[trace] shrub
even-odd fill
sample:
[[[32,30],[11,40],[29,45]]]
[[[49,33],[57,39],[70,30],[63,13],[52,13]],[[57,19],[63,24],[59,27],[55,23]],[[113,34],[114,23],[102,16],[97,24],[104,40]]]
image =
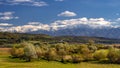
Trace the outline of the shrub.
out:
[[[72,62],[72,58],[71,55],[67,55],[63,56],[62,62],[64,63],[71,62]]]
[[[93,54],[91,53],[87,54],[82,54],[83,56],[84,61],[89,61],[93,60]]]
[[[24,48],[18,48],[18,57],[22,57],[24,54]]]
[[[108,50],[110,51],[109,52],[107,56],[110,62],[113,63],[120,63],[120,50],[118,49],[112,48]]]
[[[37,56],[38,56],[38,59],[43,57],[43,53],[42,49],[38,46],[35,47],[35,48]]]
[[[75,63],[79,63],[84,60],[83,59],[82,55],[74,54],[76,55],[72,55],[72,62]]]
[[[57,51],[57,53],[59,57],[59,58],[61,61],[62,63],[63,61],[63,59],[65,55],[67,55],[66,51],[63,49],[59,49],[59,51]]]
[[[14,57],[18,57],[17,48],[13,47],[10,51],[10,52],[13,58]]]
[[[56,49],[54,48],[50,48],[45,54],[45,58],[49,61],[56,60],[57,58]]]
[[[26,61],[30,62],[32,58],[37,58],[37,56],[35,48],[32,44],[28,43],[24,43],[25,45],[24,49],[24,53],[26,60]]]
[[[99,50],[95,52],[94,55],[94,59],[97,60],[103,60],[107,58],[108,51],[106,50]]]
[[[93,53],[97,50],[97,47],[94,45],[90,46],[88,46],[89,50]]]
[[[83,55],[84,61],[88,61],[93,59],[93,57],[92,53],[87,46],[84,46],[83,48],[82,46],[81,53]]]
[[[97,60],[101,61],[100,60],[108,59],[110,62],[115,63],[120,63],[120,50],[118,49],[112,48],[114,47],[109,48],[109,53],[108,50],[103,49],[97,50],[96,47],[93,42],[92,42],[88,44],[71,44],[73,45],[65,43],[63,44],[64,43],[52,44],[47,44],[49,43],[42,45],[34,45],[30,43],[25,42],[23,43],[14,45],[10,52],[12,53],[10,54],[14,57],[26,60],[27,61],[31,61],[31,59],[37,59],[35,58],[40,59],[40,58],[50,61],[60,61],[64,63],[68,62],[75,63],[80,63],[82,61],[90,61],[94,59]]]
[[[17,58],[23,56],[24,54],[24,49],[19,46],[16,44],[14,45],[13,46],[13,47],[10,51],[11,54],[13,58]]]

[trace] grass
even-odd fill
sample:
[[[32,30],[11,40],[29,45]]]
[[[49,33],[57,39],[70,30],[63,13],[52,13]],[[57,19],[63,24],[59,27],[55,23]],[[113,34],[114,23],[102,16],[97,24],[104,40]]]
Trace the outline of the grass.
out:
[[[73,64],[67,63],[69,64],[64,64],[59,62],[51,61],[50,62],[43,60],[36,61],[30,62],[25,62],[21,60],[17,59],[13,59],[9,58],[9,55],[8,55],[6,50],[0,49],[0,52],[3,52],[1,53],[0,57],[0,68],[120,68],[120,65],[118,64],[104,64],[100,63],[102,64],[95,62],[83,62],[79,64]],[[5,53],[5,55],[2,54],[3,53]]]
[[[120,65],[114,64],[100,64],[92,62],[83,62],[79,64],[73,64],[67,63],[69,64],[64,64],[59,62],[51,61],[49,62],[44,60],[29,62],[25,62],[18,59],[10,59],[8,56],[2,55],[0,57],[0,68],[120,68]]]

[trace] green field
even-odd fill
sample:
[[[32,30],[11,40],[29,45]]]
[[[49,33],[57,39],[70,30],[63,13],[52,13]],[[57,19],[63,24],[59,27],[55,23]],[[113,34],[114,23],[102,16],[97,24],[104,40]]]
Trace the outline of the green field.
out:
[[[8,56],[10,56],[8,50],[9,52],[9,48],[0,48],[0,68],[120,68],[120,65],[118,64],[102,64],[101,62],[101,64],[94,61],[95,62],[82,62],[78,64],[72,64],[70,63],[64,64],[60,62],[51,61],[41,60],[37,61],[27,62],[21,60],[17,58],[18,59],[13,59]]]
[[[0,68],[120,68],[120,65],[116,64],[100,64],[93,62],[83,62],[79,64],[73,64],[67,63],[69,64],[64,64],[59,62],[51,61],[49,62],[44,60],[29,62],[25,62],[18,59],[12,59],[8,57],[10,56],[6,55],[0,55]]]

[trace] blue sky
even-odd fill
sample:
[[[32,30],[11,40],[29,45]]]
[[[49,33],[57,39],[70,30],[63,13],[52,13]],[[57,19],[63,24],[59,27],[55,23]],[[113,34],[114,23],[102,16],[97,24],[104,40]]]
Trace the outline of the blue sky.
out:
[[[103,18],[104,20],[108,22],[108,21],[112,21],[112,24],[116,22],[117,20],[117,25],[119,25],[118,19],[120,21],[120,4],[120,0],[0,0],[0,19],[1,27],[5,26],[4,24],[8,25],[21,26],[25,25],[31,22],[36,23],[37,22],[44,24],[50,24],[55,22],[59,20],[61,20],[63,22],[65,20],[69,20],[73,19],[84,18],[84,17],[88,19],[92,18],[95,19]]]

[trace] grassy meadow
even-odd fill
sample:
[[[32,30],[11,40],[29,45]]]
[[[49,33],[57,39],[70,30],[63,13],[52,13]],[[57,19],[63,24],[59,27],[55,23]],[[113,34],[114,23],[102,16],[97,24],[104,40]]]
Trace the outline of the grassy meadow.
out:
[[[95,62],[83,62],[76,64],[67,63],[67,64],[62,63],[53,61],[40,60],[38,61],[27,62],[17,59],[19,58],[15,59],[9,58],[10,54],[8,53],[9,49],[10,48],[0,48],[0,68],[120,68],[120,65],[118,64],[106,64],[98,63],[94,61]]]

